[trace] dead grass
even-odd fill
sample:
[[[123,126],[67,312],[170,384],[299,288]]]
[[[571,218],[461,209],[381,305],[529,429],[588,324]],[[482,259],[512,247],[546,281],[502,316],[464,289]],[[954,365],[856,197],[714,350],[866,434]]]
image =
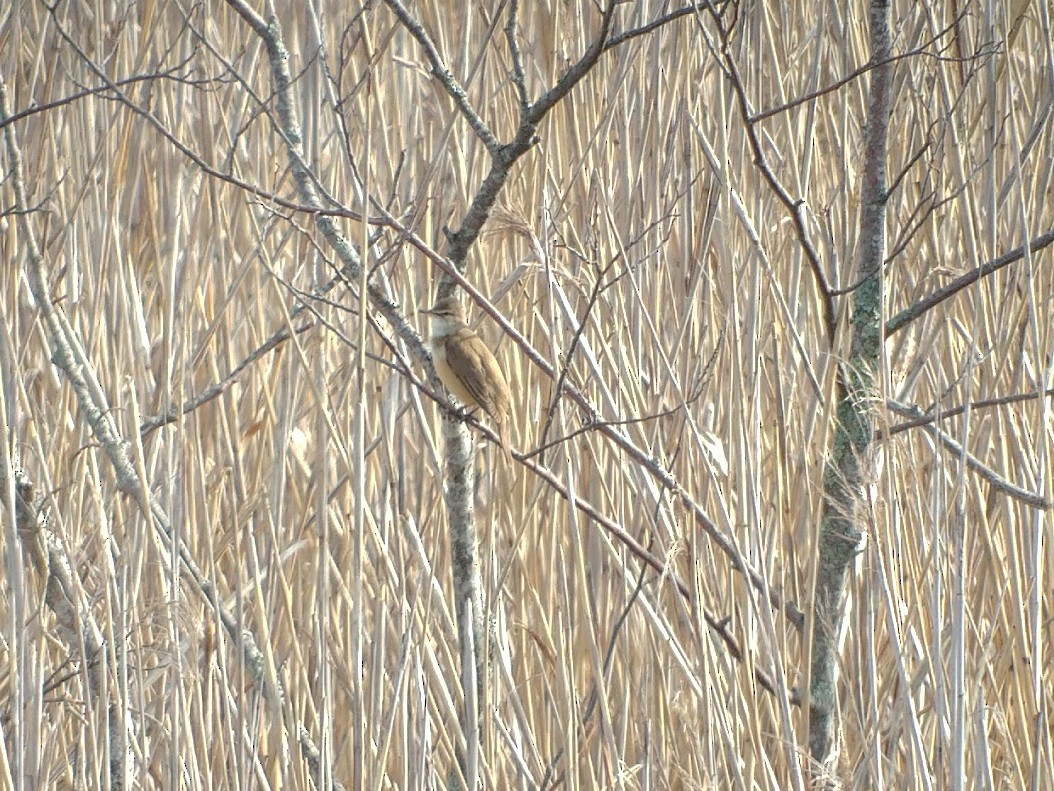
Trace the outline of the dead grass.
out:
[[[260,640],[288,694],[284,713],[257,694],[211,610],[188,586],[137,505],[120,495],[70,392],[49,363],[45,336],[20,273],[24,240],[11,216],[1,237],[5,436],[42,493],[108,641],[119,649],[110,691],[137,718],[143,788],[310,788],[309,773],[283,723],[303,721],[346,788],[438,788],[455,766],[461,682],[443,514],[439,410],[394,369],[383,323],[359,338],[358,299],[344,288],[313,304],[318,323],[251,367],[227,393],[132,447],[151,490],[229,605]],[[496,306],[612,420],[674,475],[774,586],[808,609],[837,348],[828,348],[816,289],[789,219],[753,165],[733,96],[707,48],[702,20],[686,19],[615,50],[545,122],[469,260],[469,276],[487,294],[516,272]],[[670,494],[560,401],[547,440],[574,434],[543,457],[564,484],[661,556],[693,592],[689,602],[534,475],[501,467],[493,446],[480,456],[477,512],[486,604],[499,642],[482,758],[487,788],[533,787],[553,763],[556,777],[571,788],[796,788],[808,783],[803,713],[761,690],[707,629],[701,610],[727,618],[750,658],[785,690],[805,681],[804,639],[729,567]],[[1044,513],[1002,495],[916,429],[884,443],[843,653],[841,769],[851,788],[1052,787],[1051,748],[1051,556]],[[94,95],[17,123],[54,296],[80,335],[125,438],[135,439],[140,422],[202,391],[286,325],[295,299],[332,275],[312,221],[201,172],[141,117]],[[890,176],[929,144],[890,199],[890,247],[912,234],[887,270],[889,316],[956,276],[1051,228],[1050,27],[1041,4],[986,10],[967,4],[950,56],[999,45],[988,61],[911,57],[898,64]],[[417,46],[382,6],[355,20],[346,4],[326,5],[320,28],[347,127],[346,149],[306,11],[282,13],[310,159],[325,189],[355,211],[365,208],[356,179],[438,249],[486,174],[487,154],[429,78]],[[242,21],[219,4],[189,17],[207,44],[195,43],[176,4],[143,2],[130,9],[63,4],[57,18],[114,80],[182,62],[207,86],[165,79],[126,87],[130,97],[212,166],[288,199],[295,196],[276,129],[257,102],[272,91],[265,55]],[[1054,274],[1047,249],[970,287],[889,339],[881,395],[940,407],[1051,387]],[[4,759],[21,788],[105,788],[105,709],[86,707],[80,677],[46,688],[70,669],[9,528],[3,596]],[[811,238],[838,286],[853,283],[864,79],[761,123],[769,163],[792,195],[808,201]],[[764,110],[835,81],[867,60],[864,8],[743,5],[734,49],[755,108]],[[18,111],[100,83],[57,33],[42,3],[23,3],[0,22],[0,66]],[[500,24],[480,56],[493,12],[436,2],[414,8],[500,138],[511,134],[515,104]],[[949,419],[941,428],[1009,481],[1050,498],[1050,405],[1036,399]],[[524,3],[521,26],[530,92],[550,86],[596,31],[591,3]],[[429,303],[436,270],[389,234],[372,245],[371,267],[408,314]],[[518,396],[513,443],[526,450],[539,441],[553,387],[511,343],[498,350]],[[952,21],[903,2],[893,11],[898,53],[920,46]],[[618,14],[623,29],[656,17],[662,3],[635,3]],[[344,229],[361,246],[367,229],[348,220]],[[589,315],[584,313],[597,277],[606,283]],[[566,355],[577,327],[586,323],[573,358]]]

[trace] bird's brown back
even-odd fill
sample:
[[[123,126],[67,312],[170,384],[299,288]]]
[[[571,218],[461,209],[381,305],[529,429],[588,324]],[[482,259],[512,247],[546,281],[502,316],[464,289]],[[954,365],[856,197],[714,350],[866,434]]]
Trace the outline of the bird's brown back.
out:
[[[511,399],[509,387],[494,356],[477,334],[468,327],[464,327],[444,340],[447,362],[456,371],[470,371],[477,375],[460,377],[463,385],[479,406],[498,424],[504,424],[508,415]]]

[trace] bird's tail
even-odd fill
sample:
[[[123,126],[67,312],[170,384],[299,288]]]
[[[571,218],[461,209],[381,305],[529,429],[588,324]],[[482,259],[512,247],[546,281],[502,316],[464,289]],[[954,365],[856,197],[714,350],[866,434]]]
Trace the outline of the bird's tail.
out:
[[[513,461],[508,433],[508,418],[497,424],[498,437],[508,465],[512,465]]]

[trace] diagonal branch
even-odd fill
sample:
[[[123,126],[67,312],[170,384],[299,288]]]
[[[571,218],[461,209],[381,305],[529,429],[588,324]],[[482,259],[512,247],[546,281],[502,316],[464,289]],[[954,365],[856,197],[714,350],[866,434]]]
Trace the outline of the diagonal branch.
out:
[[[36,104],[21,111],[13,113],[8,117],[0,121],[0,130],[7,126],[38,114],[45,113],[74,103],[84,98],[101,95],[111,91],[111,86],[123,87],[145,82],[164,80],[168,79],[186,84],[196,82],[204,83],[209,81],[194,81],[178,76],[176,72],[186,63],[182,63],[162,72],[137,75],[131,77],[115,80],[110,84],[83,89],[72,94],[41,104]]]
[[[755,164],[774,194],[785,207],[793,222],[799,242],[813,275],[823,308],[824,323],[829,343],[834,343],[837,326],[836,308],[831,286],[818,253],[806,228],[805,200],[793,198],[770,167],[758,134],[753,109],[737,64],[729,51],[730,35],[714,5],[707,2],[708,9],[717,28],[720,41],[720,49],[713,52],[721,64],[722,70],[733,90]]]
[[[1054,229],[1034,238],[1026,245],[1020,246],[978,267],[954,280],[908,308],[902,311],[888,321],[885,328],[885,334],[887,338],[959,292],[980,280],[1026,257],[1026,248],[1029,253],[1034,253],[1054,243]]]
[[[111,789],[124,789],[135,785],[141,773],[134,760],[134,746],[140,719],[132,715],[126,698],[112,695],[106,688],[108,681],[108,665],[122,656],[121,649],[106,644],[103,631],[77,582],[77,578],[64,541],[49,525],[36,500],[32,481],[23,470],[11,470],[6,446],[0,452],[4,462],[0,470],[0,492],[13,495],[13,508],[16,530],[26,555],[42,580],[42,602],[54,614],[54,633],[65,645],[70,657],[80,657],[80,671],[86,678],[87,691],[95,703],[107,700],[107,736],[110,740],[109,777]],[[109,670],[117,677],[127,672],[127,668],[111,666]]]
[[[954,31],[955,27],[968,11],[964,9],[955,19],[922,44],[908,51],[900,53],[879,61],[873,59],[851,71],[843,77],[821,88],[811,91],[782,104],[751,115],[749,120],[756,122],[773,117],[824,96],[835,92],[876,68],[885,66],[903,60],[920,56],[930,57],[940,61],[958,60],[967,61],[982,58],[995,53],[998,47],[993,44],[982,46],[978,52],[967,58],[949,58],[939,54],[946,50],[947,46],[939,48],[935,54],[928,50],[948,33]]]
[[[521,111],[521,115],[527,112],[530,102],[526,86],[526,77],[522,52],[517,35],[519,0],[510,0],[505,30],[506,39],[508,44],[513,67],[511,79],[517,91]]]
[[[1031,507],[1048,510],[1054,506],[1048,499],[1039,494],[1012,483],[972,454],[965,450],[960,443],[938,427],[916,406],[902,404],[892,399],[888,399],[887,404],[894,411],[902,416],[912,419],[914,424],[922,428],[939,442],[956,457],[965,459],[967,466],[992,486],[996,490]]]
[[[424,50],[433,74],[441,83],[477,136],[484,144],[493,156],[498,156],[501,148],[500,143],[472,105],[464,89],[446,66],[436,46],[421,23],[411,15],[400,0],[384,0],[409,33],[415,38]]]
[[[667,13],[643,25],[612,36],[604,45],[604,51],[615,48],[633,39],[643,36],[685,16],[697,13],[698,9],[694,4]],[[722,0],[714,5],[721,6],[726,4],[727,0]]]
[[[548,112],[561,100],[591,71],[605,50],[605,45],[610,34],[614,13],[617,6],[616,0],[611,0],[602,17],[600,30],[597,36],[577,62],[571,66],[552,88],[547,91],[532,104],[527,113],[525,119],[532,127],[532,136],[534,130]],[[516,137],[518,141],[521,137],[519,132]]]
[[[886,439],[908,430],[942,421],[962,414],[968,410],[973,411],[1012,404],[1026,402],[1048,397],[1054,397],[1054,387],[1035,391],[973,401],[967,404],[941,410],[939,414],[926,411],[915,405],[904,407],[913,413],[906,422],[894,425],[879,432],[876,436],[880,439]],[[890,408],[899,411],[902,405],[894,406],[894,402],[888,402]]]

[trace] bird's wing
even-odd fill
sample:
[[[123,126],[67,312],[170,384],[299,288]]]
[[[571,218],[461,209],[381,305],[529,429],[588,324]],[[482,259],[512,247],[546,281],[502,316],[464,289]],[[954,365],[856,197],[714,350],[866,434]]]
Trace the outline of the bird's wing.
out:
[[[462,377],[462,382],[476,401],[493,420],[500,423],[506,419],[509,405],[509,395],[508,386],[494,356],[481,339],[471,330],[466,329],[460,331],[455,343],[447,343],[447,361],[450,367],[456,371],[466,371],[476,375]]]

